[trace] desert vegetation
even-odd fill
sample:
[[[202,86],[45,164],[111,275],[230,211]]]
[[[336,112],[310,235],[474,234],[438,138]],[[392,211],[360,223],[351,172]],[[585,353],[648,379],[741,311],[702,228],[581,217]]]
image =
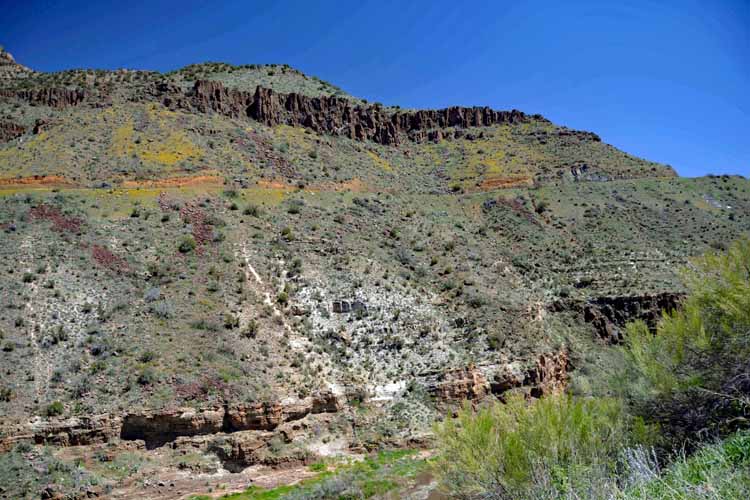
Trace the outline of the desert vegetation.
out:
[[[625,345],[618,349],[623,361],[610,386],[612,396],[553,394],[532,402],[515,395],[478,409],[465,405],[456,419],[448,418],[435,429],[441,455],[435,468],[448,492],[457,498],[530,499],[534,498],[659,499],[742,499],[750,493],[750,435],[747,416],[750,411],[748,359],[750,340],[750,240],[745,239],[732,244],[726,252],[711,252],[696,260],[684,273],[689,292],[680,309],[664,314],[653,332],[641,321],[628,324]]]

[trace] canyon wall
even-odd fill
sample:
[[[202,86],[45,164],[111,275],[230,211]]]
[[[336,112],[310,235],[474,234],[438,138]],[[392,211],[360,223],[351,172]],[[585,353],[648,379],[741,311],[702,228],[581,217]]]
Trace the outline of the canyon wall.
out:
[[[396,145],[404,138],[417,141],[442,139],[444,129],[453,128],[485,127],[498,124],[526,122],[531,119],[544,120],[540,115],[529,116],[518,110],[499,111],[486,107],[452,107],[435,110],[401,111],[387,110],[378,105],[359,105],[350,99],[333,96],[322,96],[312,97],[295,93],[279,93],[267,88],[257,87],[254,93],[228,88],[216,81],[198,80],[190,92],[185,92],[175,86],[167,84],[157,84],[157,92],[167,107],[207,113],[213,112],[233,118],[249,118],[271,126],[282,124],[305,127],[324,134],[345,136],[355,140],[369,140],[386,145]]]

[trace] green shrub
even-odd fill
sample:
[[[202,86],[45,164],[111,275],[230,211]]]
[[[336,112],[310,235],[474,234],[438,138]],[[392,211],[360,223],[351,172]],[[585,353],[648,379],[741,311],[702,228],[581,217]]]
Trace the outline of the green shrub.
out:
[[[178,248],[181,253],[188,253],[192,251],[196,248],[196,241],[192,235],[185,235],[181,240]]]
[[[459,411],[456,419],[449,418],[435,427],[440,454],[435,469],[444,486],[455,496],[498,498],[553,498],[573,493],[572,498],[582,498],[574,493],[587,490],[591,477],[606,477],[616,469],[618,451],[631,444],[646,441],[649,436],[648,430],[640,420],[630,421],[624,413],[622,404],[614,399],[585,399],[562,395],[551,395],[530,403],[518,395],[510,395],[505,404],[497,402],[487,407],[475,411],[468,405]]]
[[[639,481],[637,475],[618,497],[627,500],[661,500],[706,499],[737,500],[746,499],[750,493],[750,434],[746,431],[737,433],[723,441],[705,446],[689,457],[680,457],[661,473],[653,465],[644,467],[644,462],[636,463],[634,468],[641,469]],[[648,470],[646,474],[642,474],[644,469]]]
[[[750,238],[735,242],[726,253],[710,253],[699,259],[684,274],[689,293],[681,308],[663,316],[657,326],[655,335],[642,321],[628,325],[624,351],[627,362],[626,371],[618,379],[627,382],[618,388],[643,413],[655,416],[681,439],[693,439],[698,432],[715,431],[722,434],[735,430],[738,416],[744,418],[750,407],[747,391],[741,380],[750,375],[747,361],[750,357]]]
[[[242,214],[250,216],[257,217],[260,215],[260,211],[259,207],[253,204],[250,204],[245,207]]]
[[[45,414],[50,417],[62,415],[64,408],[63,404],[59,401],[55,401],[50,404],[46,407]]]

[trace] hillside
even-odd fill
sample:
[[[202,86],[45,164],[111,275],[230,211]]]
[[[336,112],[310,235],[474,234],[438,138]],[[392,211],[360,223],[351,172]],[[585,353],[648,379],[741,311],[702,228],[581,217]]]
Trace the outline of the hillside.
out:
[[[721,248],[750,229],[750,181],[740,177],[679,178],[671,167],[634,157],[605,143],[594,133],[572,130],[522,111],[455,107],[439,110],[407,110],[370,103],[287,66],[200,64],[172,72],[75,70],[49,74],[30,71],[0,53],[0,339],[0,448],[8,450],[20,443],[50,444],[61,461],[79,452],[89,470],[121,497],[147,490],[150,498],[174,498],[174,492],[144,487],[142,477],[167,477],[181,466],[203,471],[303,463],[317,456],[427,443],[431,423],[465,399],[479,399],[517,389],[535,397],[564,385],[573,370],[585,381],[588,367],[606,363],[608,346],[621,340],[624,322],[640,318],[653,324],[662,309],[675,307],[683,291],[677,269],[708,248]],[[113,473],[92,457],[100,453],[136,455],[148,472]],[[187,493],[206,492],[205,480],[178,485]]]

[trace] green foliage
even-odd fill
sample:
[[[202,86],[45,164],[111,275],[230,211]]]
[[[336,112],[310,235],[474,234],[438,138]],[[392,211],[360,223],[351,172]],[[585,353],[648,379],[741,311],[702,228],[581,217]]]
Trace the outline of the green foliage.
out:
[[[737,360],[746,359],[750,351],[750,345],[747,341],[750,334],[750,240],[746,239],[736,243],[725,253],[710,253],[696,261],[696,266],[685,274],[690,293],[682,308],[664,316],[658,326],[656,335],[651,334],[641,321],[629,325],[627,339],[627,351],[634,367],[653,384],[654,390],[662,393],[693,386],[708,385],[728,359]]]
[[[697,260],[692,268],[685,272],[685,279],[690,292],[680,309],[663,316],[653,334],[643,322],[631,323],[627,329],[625,352],[628,367],[619,380],[627,381],[620,389],[635,405],[646,406],[642,411],[652,413],[655,406],[666,407],[670,410],[661,418],[687,431],[703,428],[708,420],[716,420],[717,429],[722,432],[732,429],[725,426],[750,408],[750,400],[741,382],[743,374],[747,375],[747,360],[750,356],[750,238],[735,242],[725,253],[712,252]],[[693,419],[685,421],[689,408]]]
[[[580,399],[565,395],[549,396],[530,403],[520,396],[511,395],[505,404],[498,402],[475,411],[467,405],[460,411],[456,419],[447,419],[436,427],[440,455],[435,470],[452,495],[497,495],[492,498],[533,498],[549,491],[568,494],[578,491],[587,476],[597,472],[614,471],[618,452],[624,445],[649,439],[647,429],[638,422],[630,422],[625,416],[622,405],[615,399]]]
[[[196,241],[192,235],[185,235],[181,240],[178,248],[181,253],[188,253],[192,251],[196,248]]]
[[[61,415],[64,411],[64,407],[61,401],[55,401],[50,404],[46,407],[45,414],[48,416],[57,416]]]
[[[677,500],[698,499],[735,500],[746,499],[750,493],[750,433],[742,432],[734,435],[721,442],[704,447],[690,457],[681,457],[660,474],[652,469],[650,476],[640,481],[636,480],[618,496],[624,500]]]

